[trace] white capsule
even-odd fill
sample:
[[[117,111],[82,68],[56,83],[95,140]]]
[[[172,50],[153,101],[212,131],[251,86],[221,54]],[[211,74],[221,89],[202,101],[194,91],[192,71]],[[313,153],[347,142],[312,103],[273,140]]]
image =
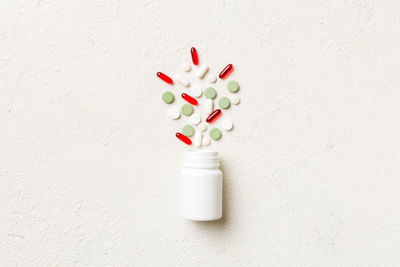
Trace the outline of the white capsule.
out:
[[[207,99],[206,108],[206,112],[208,115],[212,113],[213,111],[213,100],[211,99]]]
[[[211,140],[206,136],[204,136],[202,140],[202,145],[207,146],[210,144]]]
[[[199,132],[196,132],[193,138],[193,145],[196,147],[200,147],[202,142],[203,137],[203,133]]]
[[[174,108],[170,108],[168,112],[168,116],[175,120],[180,118],[181,112],[180,114],[180,109],[176,107],[172,107]]]
[[[191,68],[190,64],[186,63],[185,62],[182,66],[182,68],[185,72],[189,72],[191,69]]]
[[[231,103],[235,104],[236,105],[240,103],[240,97],[237,95],[233,95],[235,96],[230,97]]]
[[[175,78],[180,84],[186,87],[188,87],[190,84],[187,80],[183,79],[180,75],[176,75]]]
[[[189,121],[193,126],[198,125],[201,121],[201,117],[197,114],[196,113],[192,114],[189,118]]]
[[[212,74],[208,79],[209,82],[211,83],[215,83],[217,80],[217,76],[216,76]]]
[[[221,122],[221,126],[224,130],[228,131],[232,130],[233,126],[233,124],[232,120],[224,118],[224,120],[223,118]]]
[[[202,93],[202,89],[198,87],[192,87],[191,90],[191,95],[197,98],[200,97],[201,97]]]
[[[197,126],[198,130],[202,132],[206,131],[207,127],[207,125],[206,124],[202,122],[203,123],[201,123]]]
[[[198,77],[198,78],[202,79],[207,72],[209,68],[206,64],[203,64],[197,71],[196,73]]]

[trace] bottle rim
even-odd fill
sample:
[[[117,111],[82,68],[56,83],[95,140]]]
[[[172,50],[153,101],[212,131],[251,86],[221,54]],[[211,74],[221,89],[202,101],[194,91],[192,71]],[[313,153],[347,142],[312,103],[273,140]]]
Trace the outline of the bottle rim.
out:
[[[214,150],[189,150],[184,152],[184,167],[191,168],[213,169],[218,168],[220,164],[219,163],[219,159],[218,152]]]

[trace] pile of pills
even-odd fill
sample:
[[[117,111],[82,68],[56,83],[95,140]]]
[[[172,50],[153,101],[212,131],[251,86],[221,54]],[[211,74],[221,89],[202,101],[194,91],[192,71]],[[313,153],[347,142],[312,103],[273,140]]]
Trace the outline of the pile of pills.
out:
[[[226,110],[230,108],[232,104],[236,105],[240,103],[240,98],[237,94],[239,90],[239,85],[236,81],[232,80],[227,83],[226,88],[222,94],[226,93],[230,96],[222,95],[218,95],[216,88],[212,86],[207,87],[203,89],[197,86],[191,86],[191,82],[186,79],[185,76],[178,74],[173,76],[174,79],[167,75],[161,72],[157,72],[157,77],[171,86],[174,86],[175,82],[189,91],[181,93],[182,102],[178,107],[175,103],[178,99],[172,91],[176,90],[166,90],[162,95],[162,101],[169,105],[175,105],[170,108],[168,112],[168,116],[175,120],[182,118],[186,121],[181,130],[176,133],[176,137],[184,143],[188,145],[192,145],[196,147],[207,146],[211,143],[211,139],[216,141],[222,138],[222,133],[221,129],[225,131],[231,131],[233,128],[233,121],[224,116],[222,110]],[[217,76],[209,72],[209,67],[205,64],[199,65],[199,57],[196,48],[191,47],[191,56],[193,67],[189,63],[182,64],[182,71],[189,72],[195,67],[195,74],[198,79],[202,79],[207,76],[207,81],[211,84],[215,84],[218,80]],[[234,69],[232,64],[228,64],[218,75],[219,79],[224,80],[230,76]],[[204,113],[197,109],[200,105],[199,101],[195,98],[205,97]],[[218,121],[219,127],[214,126],[216,121]],[[217,105],[219,107],[214,109]]]

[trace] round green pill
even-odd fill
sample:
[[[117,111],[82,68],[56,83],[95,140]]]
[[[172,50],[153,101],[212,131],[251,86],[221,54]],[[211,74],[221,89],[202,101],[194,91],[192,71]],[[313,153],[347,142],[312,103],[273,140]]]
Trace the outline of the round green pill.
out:
[[[219,99],[218,104],[222,109],[226,109],[230,107],[230,101],[227,97],[223,97]]]
[[[188,137],[189,137],[193,136],[194,132],[194,128],[190,125],[185,125],[182,130],[182,134],[183,134]]]
[[[235,81],[230,81],[227,86],[227,89],[232,93],[236,93],[239,89],[239,84]]]
[[[215,89],[215,88],[210,87],[208,88],[204,91],[204,93],[205,97],[209,99],[214,99],[216,97],[217,93]]]
[[[167,91],[163,93],[162,98],[162,99],[165,103],[170,104],[174,101],[174,96],[172,92],[168,91]]]
[[[209,136],[213,139],[215,140],[219,140],[220,139],[222,135],[221,131],[217,128],[212,128],[209,133]]]
[[[188,104],[184,104],[183,106],[182,104],[181,110],[182,114],[186,116],[190,116],[193,112],[193,108],[192,105]]]

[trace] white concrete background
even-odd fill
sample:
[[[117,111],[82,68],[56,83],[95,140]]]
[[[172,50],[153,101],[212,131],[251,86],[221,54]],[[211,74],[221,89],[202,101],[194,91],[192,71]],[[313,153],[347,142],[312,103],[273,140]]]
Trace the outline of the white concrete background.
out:
[[[400,3],[396,1],[197,1],[190,2],[168,1],[26,1],[2,0],[0,7],[0,266],[379,266],[398,266],[400,261]],[[188,58],[191,45],[198,47],[201,62],[207,62],[214,73],[231,62],[237,67],[232,77],[240,82],[242,103],[230,111],[236,125],[234,131],[212,146],[221,152],[225,177],[225,205],[224,220],[212,223],[194,223],[182,220],[178,215],[179,191],[179,174],[183,147],[173,135],[178,125],[165,117],[166,105],[160,101],[160,93],[169,87],[155,78],[156,71],[177,72],[182,62]]]

